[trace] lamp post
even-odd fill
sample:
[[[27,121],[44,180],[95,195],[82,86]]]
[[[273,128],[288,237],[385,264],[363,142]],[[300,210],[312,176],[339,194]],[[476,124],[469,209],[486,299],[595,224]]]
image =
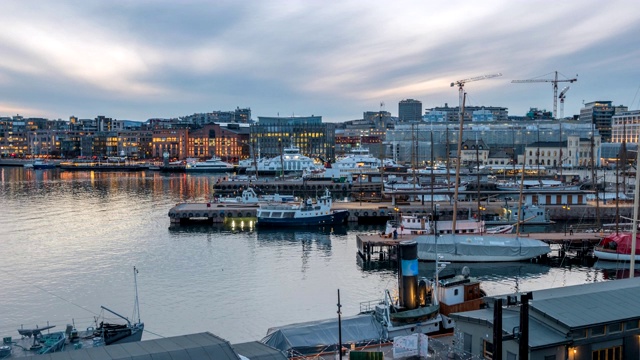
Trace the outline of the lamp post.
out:
[[[565,221],[564,232],[565,237],[567,234],[567,224],[569,219],[568,216],[568,211],[570,210],[570,206],[568,204],[564,204],[563,203],[562,208],[567,211],[567,217]]]

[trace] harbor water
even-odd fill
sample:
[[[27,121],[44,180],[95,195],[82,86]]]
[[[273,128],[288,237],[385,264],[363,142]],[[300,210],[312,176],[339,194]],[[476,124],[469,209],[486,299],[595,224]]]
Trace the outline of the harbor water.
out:
[[[268,328],[293,323],[336,317],[337,289],[340,289],[343,316],[358,314],[360,302],[381,298],[384,290],[397,288],[396,274],[393,269],[363,266],[356,253],[356,234],[380,232],[384,226],[362,226],[293,230],[255,230],[250,219],[223,226],[195,226],[171,228],[167,213],[178,202],[207,202],[216,179],[213,175],[162,174],[155,172],[118,173],[76,172],[0,167],[0,273],[2,288],[0,298],[0,336],[17,336],[17,328],[54,325],[60,330],[73,321],[80,329],[91,325],[103,305],[123,315],[132,316],[135,296],[133,266],[140,270],[137,277],[141,317],[145,324],[145,339],[209,331],[234,343],[258,340],[266,335]],[[613,265],[607,269],[571,264],[561,260],[555,265],[524,263],[496,264],[470,264],[471,274],[482,279],[482,288],[491,295],[611,280],[619,274]],[[433,276],[434,263],[420,263],[420,276]],[[460,271],[459,266],[452,263],[446,271]]]

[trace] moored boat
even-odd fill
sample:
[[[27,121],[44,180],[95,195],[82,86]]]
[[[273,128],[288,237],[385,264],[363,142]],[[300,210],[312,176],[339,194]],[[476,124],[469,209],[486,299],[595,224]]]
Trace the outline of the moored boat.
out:
[[[41,159],[37,159],[32,163],[32,167],[34,170],[45,169],[54,169],[56,166],[56,164],[47,160]]]
[[[600,260],[617,261],[630,261],[632,254],[631,250],[632,248],[632,233],[625,232],[625,233],[620,232],[611,234],[601,240],[599,244],[594,247],[594,256]],[[636,235],[635,259],[640,259],[640,235]]]
[[[314,204],[310,198],[305,201],[292,204],[277,204],[273,203],[261,204],[257,212],[257,226],[304,226],[327,225],[335,225],[345,223],[349,214],[347,210],[331,210],[332,202],[331,194],[328,189],[325,189],[325,194],[317,199]]]
[[[99,318],[95,317],[95,326],[89,326],[84,330],[77,330],[75,322],[66,325],[66,329],[61,331],[48,332],[57,326],[48,324],[44,327],[24,328],[17,329],[21,338],[3,337],[3,342],[0,348],[0,359],[11,357],[27,357],[65,351],[72,351],[85,348],[98,347],[140,341],[144,330],[144,323],[140,321],[137,291],[137,270],[134,266],[134,282],[136,286],[135,295],[134,317],[137,316],[137,321],[133,322],[127,318],[114,312],[103,306],[101,308],[125,320],[127,324],[119,324],[102,321],[98,324]],[[75,358],[72,354],[67,357],[58,358]]]
[[[222,161],[219,157],[215,156],[211,158],[204,161],[188,162],[186,165],[185,169],[187,173],[194,172],[201,172],[220,173],[233,172],[234,170],[233,165]]]

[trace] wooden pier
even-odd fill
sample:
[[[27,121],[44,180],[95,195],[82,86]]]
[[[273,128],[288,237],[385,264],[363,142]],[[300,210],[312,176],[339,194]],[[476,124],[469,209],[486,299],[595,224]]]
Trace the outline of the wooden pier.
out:
[[[607,234],[601,232],[597,233],[593,232],[574,232],[573,234],[557,233],[527,233],[519,235],[520,238],[531,238],[540,240],[552,246],[552,250],[557,251],[559,256],[563,257],[568,253],[573,253],[577,257],[582,257],[587,256],[592,253],[593,248]],[[399,242],[413,239],[419,235],[398,235],[397,239],[393,239],[389,234],[378,234],[376,235],[357,235],[357,247],[359,256],[366,262],[375,261],[384,261],[391,262],[396,261],[397,247]],[[514,238],[518,236],[515,234],[491,234],[491,236]],[[469,236],[474,236],[477,234],[465,234]]]

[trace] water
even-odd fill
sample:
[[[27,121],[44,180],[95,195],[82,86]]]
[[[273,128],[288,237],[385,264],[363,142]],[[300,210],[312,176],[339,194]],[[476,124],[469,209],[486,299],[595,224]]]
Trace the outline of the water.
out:
[[[90,325],[102,305],[131,318],[134,304],[133,265],[139,269],[138,286],[141,313],[147,332],[143,339],[208,331],[235,343],[262,339],[270,327],[299,322],[336,317],[337,289],[340,289],[344,316],[357,314],[360,302],[381,298],[384,289],[396,288],[396,273],[389,269],[363,269],[356,254],[356,234],[379,232],[383,228],[374,226],[290,231],[254,230],[248,222],[231,227],[208,226],[169,228],[168,210],[178,202],[202,202],[207,199],[216,177],[205,175],[143,173],[87,173],[0,167],[0,273],[2,288],[0,299],[0,336],[17,336],[17,327],[54,324],[60,329],[73,320],[79,328]],[[479,264],[470,266],[473,274],[483,280],[483,288],[491,295],[602,281],[616,276],[615,272],[580,266],[552,266],[524,263],[510,264]],[[421,275],[432,276],[434,264],[420,263]],[[456,264],[446,271],[460,270]]]

